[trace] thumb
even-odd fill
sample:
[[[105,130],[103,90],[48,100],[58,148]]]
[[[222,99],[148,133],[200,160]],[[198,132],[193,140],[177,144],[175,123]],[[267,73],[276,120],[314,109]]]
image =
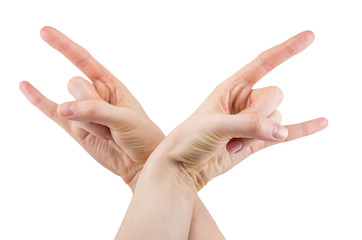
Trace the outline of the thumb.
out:
[[[247,113],[243,114],[227,115],[225,119],[220,123],[221,127],[220,131],[226,135],[231,138],[255,138],[260,140],[271,141],[276,141],[280,142],[286,139],[288,135],[288,129],[277,122],[271,120],[259,114],[255,113]]]
[[[101,124],[107,126],[112,129],[126,128],[133,124],[130,121],[132,113],[129,109],[122,107],[118,107],[105,102],[100,101],[96,100],[80,100],[82,101],[67,102],[59,105],[57,110],[59,115],[66,119],[78,121],[83,122],[91,122]]]

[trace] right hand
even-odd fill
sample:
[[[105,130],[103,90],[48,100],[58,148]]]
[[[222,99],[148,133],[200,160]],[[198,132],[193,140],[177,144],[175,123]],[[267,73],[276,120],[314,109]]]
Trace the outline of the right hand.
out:
[[[321,130],[327,126],[327,120],[323,118],[313,120],[293,125],[285,126],[280,125],[281,115],[275,110],[282,100],[281,91],[275,87],[252,90],[253,85],[274,68],[294,55],[299,53],[312,43],[314,36],[312,32],[307,31],[301,33],[282,43],[262,53],[253,61],[247,65],[217,87],[196,111],[190,117],[167,136],[151,156],[158,156],[153,159],[165,158],[177,169],[177,173],[199,190],[211,179],[227,171],[247,157],[257,151],[274,144],[292,140],[312,134]]]

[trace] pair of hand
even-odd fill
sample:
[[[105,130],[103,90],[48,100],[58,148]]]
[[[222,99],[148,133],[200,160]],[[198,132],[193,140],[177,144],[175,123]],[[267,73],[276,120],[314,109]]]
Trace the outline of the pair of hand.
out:
[[[284,126],[280,125],[281,115],[276,109],[282,100],[282,93],[278,87],[269,87],[252,90],[253,85],[266,74],[284,61],[303,50],[312,43],[314,36],[310,31],[303,32],[280,44],[262,53],[254,60],[218,86],[194,113],[165,138],[164,134],[148,117],[138,102],[121,82],[97,61],[83,48],[52,27],[44,27],[41,31],[41,36],[47,43],[60,52],[81,70],[93,83],[79,77],[72,78],[68,84],[69,91],[76,101],[58,105],[44,96],[28,82],[22,82],[19,87],[29,101],[68,132],[74,138],[102,165],[121,177],[134,190],[139,174],[149,156],[162,141],[162,148],[168,152],[169,159],[173,159],[190,177],[195,187],[200,189],[213,178],[225,172],[247,157],[259,150],[277,143],[293,140],[320,131],[328,125],[326,119],[321,118],[293,125]]]

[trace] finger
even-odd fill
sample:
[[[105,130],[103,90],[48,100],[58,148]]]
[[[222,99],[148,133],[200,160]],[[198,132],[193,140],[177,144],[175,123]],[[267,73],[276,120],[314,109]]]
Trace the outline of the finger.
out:
[[[255,138],[260,140],[273,141],[282,141],[287,138],[288,134],[288,130],[284,127],[278,123],[271,120],[259,114],[253,113],[246,113],[248,114],[228,115],[217,124],[219,128],[217,132],[226,134],[227,137],[234,138]]]
[[[281,123],[282,119],[282,117],[281,113],[277,110],[276,110],[268,116],[268,120],[269,119],[276,122]]]
[[[115,83],[119,84],[120,82],[101,64],[97,60],[93,58],[89,52],[79,45],[57,30],[51,27],[42,27],[40,34],[44,41],[46,41],[48,44],[61,53],[67,58],[78,68],[87,76],[93,81],[100,80],[104,82]]]
[[[108,127],[96,123],[90,122],[78,122],[79,127],[83,128],[84,130],[97,137],[102,138],[107,140],[111,140],[112,138],[111,132],[110,131]]]
[[[83,122],[91,122],[100,124],[116,130],[122,129],[126,129],[131,126],[133,126],[133,122],[132,111],[126,108],[114,106],[105,102],[94,100],[86,100],[82,101],[70,102],[64,103],[58,106],[58,112],[62,117],[67,119],[72,120]]]
[[[226,146],[227,150],[231,153],[235,153],[239,152],[242,148],[244,149],[249,147],[255,143],[255,142],[260,141],[262,141],[254,138],[233,138],[228,142]],[[279,111],[277,110],[276,109],[273,113],[268,116],[268,119],[280,123],[282,118],[282,117]]]
[[[319,118],[317,119],[316,119],[300,123],[291,125],[287,125],[285,126],[288,130],[289,134],[285,141],[283,142],[290,141],[300,138],[313,134],[322,130],[328,126],[328,120],[325,118]],[[264,147],[266,147],[276,144],[273,142],[266,142]]]
[[[72,96],[77,100],[87,100],[92,99],[102,101],[104,101],[98,94],[96,90],[92,84],[88,81],[84,79],[81,77],[73,77],[68,83],[68,89]],[[101,138],[108,139],[108,140],[112,139],[110,131],[108,127],[96,123],[88,122],[79,122],[78,124],[84,129],[93,135],[94,135]]]
[[[279,106],[282,101],[283,97],[283,93],[282,92],[278,87],[272,86],[271,87],[267,87],[259,89],[253,90],[252,91],[249,100],[250,98],[250,105],[240,113],[250,113],[254,112],[264,116],[268,116],[273,113],[278,106]]]
[[[322,130],[327,127],[328,123],[327,119],[323,118],[319,118],[319,119],[312,120],[298,124],[285,126],[287,129],[288,127],[289,136],[284,142],[293,140],[310,135],[317,132]],[[244,144],[243,140],[242,142],[243,146],[243,150],[245,150],[246,151],[245,156],[249,156],[254,153],[267,147],[277,144],[276,142],[271,142],[259,140],[255,140],[257,141],[250,142],[249,144]],[[239,151],[236,152],[240,152],[240,149]]]
[[[69,92],[75,99],[80,100],[85,100],[92,99],[102,101],[104,100],[98,95],[97,91],[93,85],[88,81],[81,77],[74,77],[69,81],[67,86]]]
[[[251,62],[241,69],[230,78],[233,81],[241,79],[247,83],[252,86],[264,76],[272,70],[288,59],[304,50],[306,48],[313,42],[314,38],[314,34],[310,31],[305,31],[296,35],[282,43],[265,51],[260,54]]]
[[[25,96],[30,102],[47,116],[59,125],[75,139],[78,141],[85,139],[85,137],[89,135],[89,133],[86,128],[73,124],[69,121],[63,118],[58,115],[57,110],[58,104],[53,102],[48,99],[28,82],[24,81],[19,84],[20,89]],[[103,138],[109,139],[109,135],[102,135]],[[99,132],[101,131],[96,131]]]
[[[58,116],[57,111],[57,106],[59,105],[47,98],[28,82],[24,81],[19,84],[19,86],[20,90],[29,101],[30,102],[47,116],[58,124],[63,128],[68,131],[70,130],[70,125],[68,121]]]
[[[288,125],[284,126],[288,129],[288,137],[283,142],[291,141],[296,139],[310,135],[322,130],[328,126],[328,119],[323,118],[316,119],[297,124],[292,125]],[[230,153],[236,153],[241,151],[241,147],[237,150],[235,146],[242,145],[242,149],[247,149],[250,155],[260,150],[265,148],[276,144],[281,142],[275,142],[259,140],[251,139],[238,139],[232,141],[231,146],[226,146]],[[239,140],[240,144],[235,142]]]

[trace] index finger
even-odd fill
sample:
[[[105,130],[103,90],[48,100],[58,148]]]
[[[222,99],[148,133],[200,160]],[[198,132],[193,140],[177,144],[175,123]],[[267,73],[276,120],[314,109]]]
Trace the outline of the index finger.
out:
[[[118,81],[106,68],[95,59],[91,55],[88,51],[70,39],[62,33],[55,29],[47,26],[42,28],[40,34],[43,40],[55,49],[61,53],[68,59],[88,77],[93,82],[97,80],[100,80],[104,82],[113,82]]]
[[[233,77],[238,79],[242,78],[244,80],[252,86],[268,73],[279,65],[293,56],[301,52],[306,48],[313,42],[314,38],[313,32],[309,31],[304,31],[292,37],[284,42],[265,51],[260,54],[251,62],[237,72]]]

